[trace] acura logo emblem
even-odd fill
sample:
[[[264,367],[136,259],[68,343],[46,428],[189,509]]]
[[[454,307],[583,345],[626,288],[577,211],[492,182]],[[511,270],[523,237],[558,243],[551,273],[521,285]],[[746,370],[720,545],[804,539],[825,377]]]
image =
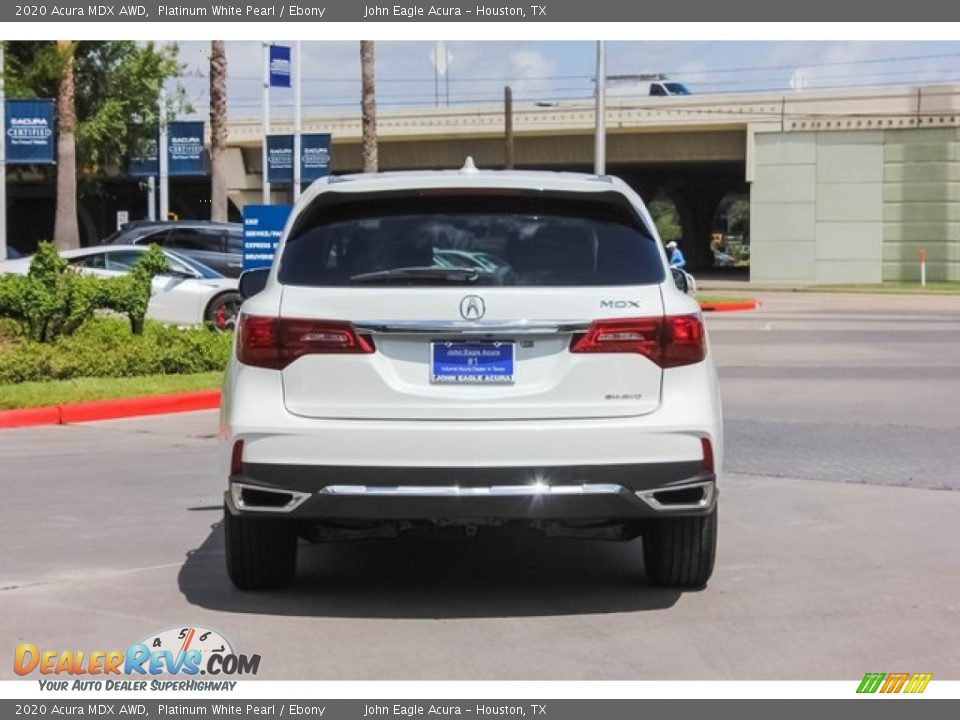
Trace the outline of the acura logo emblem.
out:
[[[480,296],[474,295],[468,295],[461,300],[460,307],[460,314],[466,320],[480,320],[485,314],[485,302]]]

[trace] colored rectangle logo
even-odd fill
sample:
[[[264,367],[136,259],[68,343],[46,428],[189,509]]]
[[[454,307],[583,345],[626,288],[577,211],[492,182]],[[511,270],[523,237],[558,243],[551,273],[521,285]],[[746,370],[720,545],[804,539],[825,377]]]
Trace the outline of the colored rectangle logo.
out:
[[[865,674],[857,689],[857,694],[922,694],[933,677],[931,673],[912,673],[902,672],[888,673],[873,672]]]

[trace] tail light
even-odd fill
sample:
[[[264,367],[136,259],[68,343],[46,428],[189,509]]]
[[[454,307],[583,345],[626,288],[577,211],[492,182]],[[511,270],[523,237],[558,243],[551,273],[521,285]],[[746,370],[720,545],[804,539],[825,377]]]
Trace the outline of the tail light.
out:
[[[669,368],[692,364],[702,361],[706,355],[705,336],[702,322],[698,314],[662,317],[613,319],[594,321],[585,334],[575,336],[572,340],[570,350],[574,353],[634,353],[642,355],[663,368]]]
[[[359,335],[350,323],[320,320],[264,317],[241,314],[238,327],[237,358],[243,364],[273,369],[282,369],[300,357],[312,354],[369,354],[375,352],[372,339]]]

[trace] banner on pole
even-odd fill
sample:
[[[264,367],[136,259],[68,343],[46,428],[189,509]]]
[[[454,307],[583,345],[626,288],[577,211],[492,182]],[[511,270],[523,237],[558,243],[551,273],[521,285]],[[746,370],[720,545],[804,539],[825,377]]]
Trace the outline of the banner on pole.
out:
[[[173,176],[205,175],[204,160],[204,121],[179,121],[170,123],[168,127],[168,175]]]
[[[159,161],[158,138],[152,138],[145,143],[142,152],[131,157],[128,166],[128,175],[135,178],[150,177],[155,177],[159,175]]]
[[[55,164],[54,133],[54,101],[49,99],[36,99],[32,100],[7,100],[4,107],[6,136],[5,135],[6,164]]]
[[[294,139],[292,135],[272,135],[267,137],[267,156],[268,168],[267,179],[270,184],[289,184],[293,182],[293,163]]]
[[[289,46],[269,45],[269,85],[272,87],[278,87],[291,88],[291,49]]]
[[[248,270],[257,268],[268,267],[272,264],[276,250],[291,210],[291,205],[248,205],[243,207],[243,269]]]
[[[331,160],[331,136],[328,132],[317,134],[305,134],[301,136],[301,179],[303,183],[308,183],[330,174]]]

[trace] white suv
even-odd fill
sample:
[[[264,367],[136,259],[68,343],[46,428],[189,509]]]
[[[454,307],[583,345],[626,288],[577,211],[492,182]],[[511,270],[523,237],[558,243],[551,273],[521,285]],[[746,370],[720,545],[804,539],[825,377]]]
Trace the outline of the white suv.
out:
[[[243,304],[222,402],[222,471],[230,484],[225,495],[226,560],[232,582],[243,589],[275,588],[294,580],[298,543],[389,535],[420,526],[462,526],[469,535],[484,526],[527,525],[552,535],[630,540],[642,535],[647,575],[655,583],[679,587],[702,587],[713,571],[717,528],[717,481],[722,459],[722,423],[718,385],[698,304],[676,288],[650,216],[637,195],[617,178],[550,172],[477,171],[469,161],[462,170],[334,177],[314,184],[295,206],[271,269],[246,273],[241,280]]]

